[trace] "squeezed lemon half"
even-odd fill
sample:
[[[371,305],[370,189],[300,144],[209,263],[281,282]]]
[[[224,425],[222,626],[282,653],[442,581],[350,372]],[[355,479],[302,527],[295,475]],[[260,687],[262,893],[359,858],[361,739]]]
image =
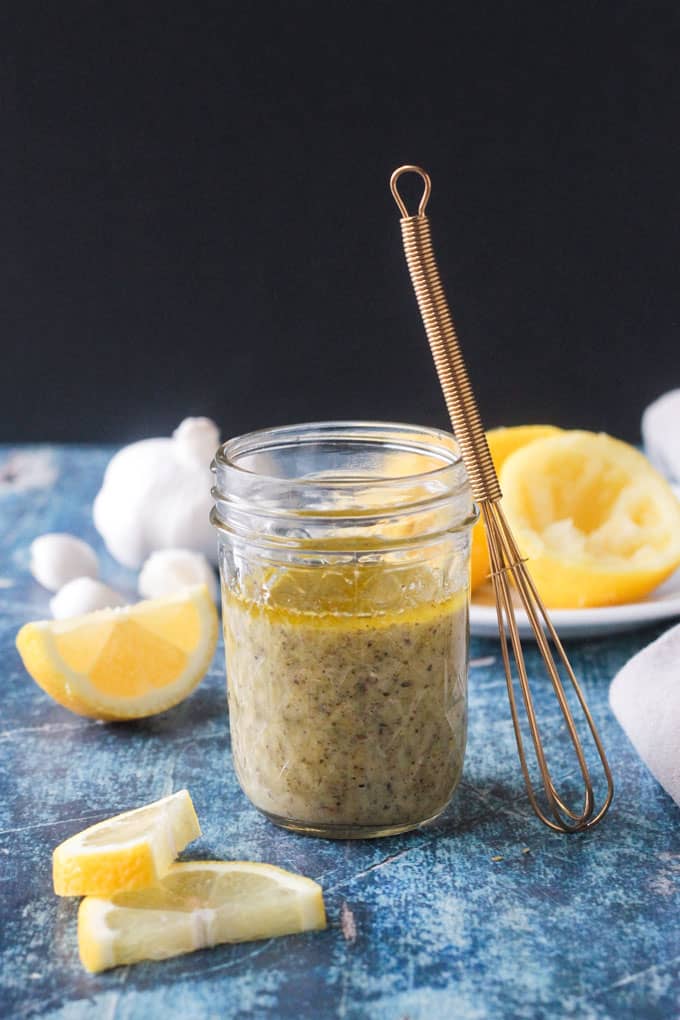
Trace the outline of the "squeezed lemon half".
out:
[[[249,941],[326,928],[326,918],[321,887],[314,881],[271,865],[249,862],[196,861],[175,864],[157,885],[140,891],[119,893],[108,899],[88,897],[81,902],[78,917],[78,942],[81,961],[88,971],[94,972],[147,959],[158,960],[227,942]]]
[[[493,462],[498,474],[509,456],[522,447],[534,442],[561,433],[557,427],[548,425],[527,425],[521,426],[496,428],[487,432],[486,436]],[[481,519],[475,525],[472,532],[471,557],[471,590],[475,589],[487,579],[490,571],[489,557],[483,523]]]
[[[662,582],[680,565],[680,503],[665,480],[638,450],[610,436],[582,431],[568,431],[530,443],[511,454],[501,467],[500,482],[503,493],[503,507],[523,555],[529,558],[529,570],[545,603],[552,608],[588,607],[638,601]]]
[[[39,621],[27,624],[17,634],[16,644],[26,669],[40,687],[59,703],[77,714],[109,720],[140,718],[166,710],[186,698],[207,672],[216,646],[218,627],[216,607],[206,586],[199,585],[167,598],[145,601],[126,607],[98,611],[71,619]]]
[[[78,896],[87,895],[106,896],[120,891],[140,889],[153,884],[166,874],[178,853],[190,842],[200,835],[200,827],[188,790],[182,790],[172,795],[145,806],[107,819],[80,832],[56,847],[53,853],[53,880],[55,893],[62,896]]]

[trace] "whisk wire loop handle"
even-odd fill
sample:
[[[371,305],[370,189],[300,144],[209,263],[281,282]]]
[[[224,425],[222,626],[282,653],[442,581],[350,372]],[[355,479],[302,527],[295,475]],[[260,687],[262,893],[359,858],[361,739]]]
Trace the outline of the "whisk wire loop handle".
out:
[[[402,167],[392,175],[390,184],[401,211],[406,208],[396,186],[400,175],[408,170],[420,173],[425,183],[425,190],[416,216],[402,216],[401,221],[402,239],[407,263],[442,390],[455,433],[460,444],[474,497],[479,502],[501,498],[501,492],[482,423],[439,274],[432,246],[429,221],[423,212],[431,188],[429,175],[418,167]]]
[[[428,173],[416,165],[400,166],[391,176],[390,188],[401,213],[401,232],[407,264],[453,428],[459,443],[475,500],[479,503],[486,532],[509,702],[522,773],[531,805],[541,821],[553,830],[565,833],[582,831],[597,825],[608,809],[613,796],[613,779],[601,740],[571,665],[518,548],[500,504],[502,494],[481,419],[437,267],[425,210],[432,189]],[[557,792],[547,763],[514,611],[511,580],[530,622],[545,667],[561,711],[584,785],[583,806],[576,811]],[[602,805],[596,809],[592,779],[559,671],[563,669],[581,708],[605,776],[607,787]],[[515,692],[515,670],[548,810],[543,807],[533,785],[526,757]],[[402,175],[411,172],[419,175],[425,186],[416,215],[410,215],[396,184]]]

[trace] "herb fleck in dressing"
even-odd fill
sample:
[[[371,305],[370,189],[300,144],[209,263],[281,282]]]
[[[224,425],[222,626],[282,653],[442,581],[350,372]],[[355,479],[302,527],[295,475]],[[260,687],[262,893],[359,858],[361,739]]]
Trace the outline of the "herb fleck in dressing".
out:
[[[344,836],[386,833],[411,828],[439,814],[447,805],[462,771],[466,735],[467,591],[434,599],[424,596],[433,586],[408,584],[409,592],[421,590],[420,600],[411,594],[403,608],[371,612],[353,588],[352,609],[343,597],[306,599],[292,598],[285,582],[270,589],[265,604],[224,591],[230,720],[233,756],[238,779],[252,803],[272,818],[301,829]]]

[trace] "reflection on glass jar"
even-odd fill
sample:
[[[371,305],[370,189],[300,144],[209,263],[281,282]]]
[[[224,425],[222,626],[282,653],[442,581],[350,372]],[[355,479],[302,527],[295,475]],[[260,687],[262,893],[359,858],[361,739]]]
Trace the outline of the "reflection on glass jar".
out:
[[[232,752],[240,784],[252,803],[278,824],[312,834],[342,838],[385,835],[411,829],[438,815],[448,805],[461,774],[465,747],[468,640],[468,589],[470,530],[476,516],[466,475],[452,436],[436,430],[380,423],[322,423],[257,432],[223,444],[216,457],[213,523],[218,528]]]

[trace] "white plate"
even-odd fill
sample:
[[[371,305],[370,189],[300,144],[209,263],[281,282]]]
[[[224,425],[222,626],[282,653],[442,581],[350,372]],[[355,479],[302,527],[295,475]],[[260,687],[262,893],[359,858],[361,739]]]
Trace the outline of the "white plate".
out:
[[[662,620],[680,616],[680,568],[662,585],[640,602],[612,606],[583,609],[555,609],[549,611],[550,617],[560,637],[587,637],[633,630]],[[470,627],[473,637],[494,637],[498,635],[497,619],[492,586],[488,584],[475,591],[470,609]],[[533,630],[523,609],[516,609],[516,617],[521,638],[533,638]],[[672,485],[674,491],[680,499],[680,486]]]
[[[612,606],[582,609],[555,609],[550,611],[550,617],[560,637],[587,637],[633,630],[661,620],[680,616],[680,569],[673,576],[641,602]],[[473,637],[496,637],[498,633],[496,610],[490,585],[475,592],[470,608],[470,627]],[[533,638],[533,632],[525,612],[518,608],[516,616],[521,638]]]

